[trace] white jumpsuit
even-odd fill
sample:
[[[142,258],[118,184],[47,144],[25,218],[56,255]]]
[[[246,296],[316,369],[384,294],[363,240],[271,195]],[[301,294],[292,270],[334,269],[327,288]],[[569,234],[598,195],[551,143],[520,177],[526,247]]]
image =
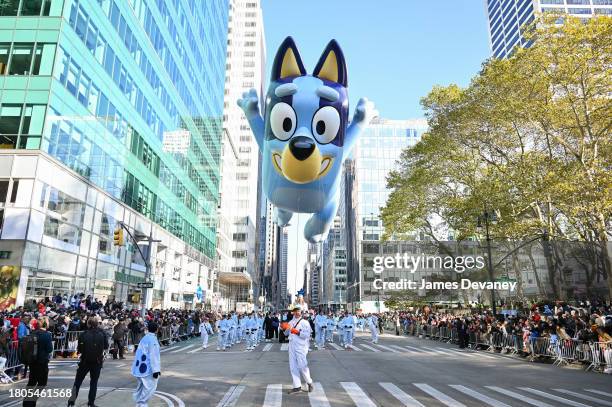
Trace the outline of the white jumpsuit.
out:
[[[293,388],[297,388],[301,387],[301,375],[303,376],[307,384],[311,384],[312,380],[310,376],[307,359],[307,355],[309,350],[309,343],[312,331],[309,322],[301,318],[296,319],[295,316],[289,323],[290,328],[285,331],[285,335],[289,338],[289,345],[288,350],[290,371],[293,383]],[[293,334],[290,332],[292,328],[298,329],[299,334]]]

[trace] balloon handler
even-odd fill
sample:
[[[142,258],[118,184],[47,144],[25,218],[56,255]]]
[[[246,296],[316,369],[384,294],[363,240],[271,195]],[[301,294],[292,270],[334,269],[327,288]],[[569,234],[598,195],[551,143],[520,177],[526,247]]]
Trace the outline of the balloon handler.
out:
[[[293,305],[290,309],[293,315],[292,320],[281,324],[281,328],[289,339],[288,356],[289,354],[289,366],[293,384],[293,388],[287,393],[292,394],[302,392],[301,376],[302,374],[308,387],[308,392],[313,392],[313,382],[310,376],[307,360],[307,356],[309,349],[309,343],[312,331],[309,322],[302,318],[302,311],[299,305]]]
[[[132,374],[138,381],[137,387],[133,395],[137,407],[146,407],[149,399],[153,396],[156,390],[161,369],[160,362],[160,346],[156,334],[158,327],[155,322],[149,322],[147,327],[148,333],[140,340],[132,366]]]

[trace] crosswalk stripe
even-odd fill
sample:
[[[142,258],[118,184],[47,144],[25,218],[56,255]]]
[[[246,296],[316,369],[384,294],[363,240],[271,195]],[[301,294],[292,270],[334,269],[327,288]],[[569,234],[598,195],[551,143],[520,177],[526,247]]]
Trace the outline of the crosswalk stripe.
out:
[[[319,382],[312,383],[314,388],[313,391],[309,393],[309,399],[311,407],[330,407],[330,405],[323,388]]]
[[[423,348],[436,353],[449,356],[451,354],[447,352],[442,350],[438,350],[436,349],[423,346]]]
[[[432,356],[436,356],[436,353],[420,348],[413,347],[409,346],[405,346],[403,347],[413,352],[420,353],[421,353]]]
[[[365,344],[361,344],[361,346],[374,352],[380,352],[380,350],[372,347],[370,346]]]
[[[379,383],[379,385],[389,392],[405,406],[410,407],[425,407],[421,403],[403,391],[398,387],[392,383]]]
[[[400,353],[397,350],[390,348],[384,345],[376,344],[376,346],[382,349],[395,353]]]
[[[557,396],[535,389],[527,387],[519,387],[519,389],[538,395],[542,397],[551,399],[563,404],[566,404],[575,407],[590,407],[590,406],[561,397]]]
[[[399,346],[395,345],[388,345],[388,346],[397,350],[400,352],[407,352],[407,349],[405,349]]]
[[[165,348],[160,350],[160,353],[163,353],[173,349],[177,349],[176,348],[175,346],[170,346],[172,347]]]
[[[245,386],[238,385],[240,386],[232,386],[225,394],[221,401],[217,405],[217,407],[234,407],[236,404],[241,394],[245,390]]]
[[[497,359],[496,357],[488,355],[486,355],[481,352],[474,352],[473,354],[476,356],[489,359]]]
[[[478,400],[479,400],[493,407],[512,407],[507,404],[502,402],[480,393],[472,389],[466,387],[462,385],[448,385],[451,387]]]
[[[263,407],[280,407],[282,402],[282,384],[269,384],[267,387]]]
[[[183,347],[180,347],[177,349],[170,352],[168,353],[177,353],[186,350],[195,346],[194,344]]]
[[[376,407],[376,405],[366,394],[355,382],[340,382],[341,385],[353,401],[356,407]]]
[[[585,389],[586,391],[597,394],[609,397],[612,397],[612,393],[610,393],[598,390],[592,389]]]
[[[478,356],[474,354],[469,352],[464,351],[460,351],[451,349],[447,349],[454,354],[462,355],[465,356],[473,358]]]
[[[285,343],[284,343],[282,344],[281,345],[281,351],[288,351],[288,347],[289,345]]]
[[[571,395],[577,398],[580,398],[585,400],[590,401],[607,406],[612,406],[612,402],[604,401],[606,400],[601,400],[601,398],[597,398],[585,395],[571,391],[563,389],[554,389],[552,390],[560,392],[562,393]]]
[[[350,348],[356,351],[362,351],[362,349],[358,348],[355,346],[351,344],[352,345],[348,345],[349,347]]]
[[[495,386],[485,386],[490,389],[511,397],[515,398],[529,404],[539,407],[554,407],[554,406],[532,398],[528,397],[524,394],[520,394],[506,389]]]
[[[328,344],[334,348],[334,349],[338,350],[342,350],[342,348],[338,345],[332,342],[331,342]]]
[[[271,343],[267,343],[269,344],[266,344],[262,350],[264,352],[270,351],[270,349],[271,349],[273,345]]]
[[[426,384],[420,383],[412,383],[417,387],[426,393],[435,398],[444,404],[449,407],[468,407],[463,404],[441,392]]]

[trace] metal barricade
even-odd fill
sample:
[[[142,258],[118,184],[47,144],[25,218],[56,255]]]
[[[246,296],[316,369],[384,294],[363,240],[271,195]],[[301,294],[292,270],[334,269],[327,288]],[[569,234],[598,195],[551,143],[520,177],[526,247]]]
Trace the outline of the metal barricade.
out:
[[[529,343],[530,355],[529,360],[533,361],[538,358],[554,358],[555,354],[551,346],[550,338],[535,337],[537,338],[530,338]]]
[[[60,356],[64,358],[76,358],[77,356],[78,339],[82,331],[67,331],[65,335],[55,338],[53,342],[53,356],[56,357]]]
[[[589,365],[586,370],[604,370],[604,365],[606,370],[608,369],[612,369],[612,342],[594,342],[589,344],[591,351],[591,360]]]
[[[19,345],[17,340],[8,343],[6,348],[6,352],[3,357],[5,360],[0,361],[0,382],[5,384],[12,383],[14,378],[17,374],[20,369],[23,365],[19,358]]]
[[[555,343],[551,345],[555,354],[555,360],[552,364],[559,366],[568,364],[576,360],[577,354],[578,341],[573,340],[569,339],[557,339]]]

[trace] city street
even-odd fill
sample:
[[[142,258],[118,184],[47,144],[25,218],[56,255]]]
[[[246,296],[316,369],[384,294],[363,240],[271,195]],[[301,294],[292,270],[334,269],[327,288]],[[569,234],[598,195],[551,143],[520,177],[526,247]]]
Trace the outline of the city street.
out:
[[[201,350],[199,337],[162,348],[162,373],[155,399],[151,399],[151,406],[344,406],[494,406],[612,406],[611,378],[607,375],[586,373],[576,368],[559,368],[543,363],[532,363],[512,357],[480,351],[461,351],[454,345],[422,339],[382,335],[378,345],[371,344],[367,333],[359,333],[352,351],[344,351],[336,344],[326,350],[309,352],[310,372],[316,384],[314,393],[285,394],[291,387],[288,365],[287,344],[260,343],[254,352],[246,352],[242,343],[225,352],[216,352],[216,337],[207,350]],[[131,357],[126,360],[107,360],[102,371],[96,404],[101,406],[131,405],[131,391],[136,382],[130,374]],[[55,359],[51,364],[49,388],[71,388],[76,366],[72,360]],[[21,401],[9,398],[8,388],[0,390],[0,407],[19,406]],[[65,406],[64,399],[39,400],[39,406]],[[79,395],[77,405],[86,405],[88,378]],[[26,385],[24,380],[14,387]]]

